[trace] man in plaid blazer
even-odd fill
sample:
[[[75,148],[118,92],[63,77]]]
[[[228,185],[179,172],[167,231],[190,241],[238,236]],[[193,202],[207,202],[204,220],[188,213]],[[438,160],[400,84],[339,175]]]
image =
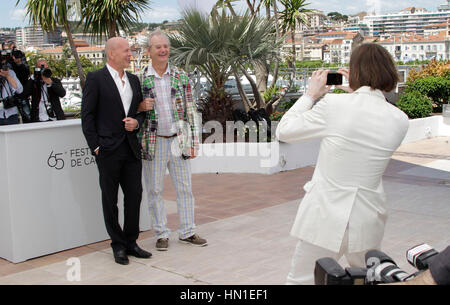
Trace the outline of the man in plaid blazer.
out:
[[[197,246],[207,246],[207,241],[195,234],[194,213],[194,198],[192,193],[190,159],[195,158],[199,147],[201,124],[192,95],[187,73],[169,64],[170,44],[168,37],[161,31],[157,30],[149,34],[149,50],[151,61],[145,74],[142,86],[144,98],[139,107],[140,112],[146,112],[146,118],[138,135],[142,146],[142,155],[145,179],[150,211],[153,219],[153,226],[157,236],[156,249],[162,251],[168,250],[170,231],[167,225],[167,219],[162,196],[165,174],[168,169],[177,193],[177,207],[180,225],[178,229],[179,241]]]

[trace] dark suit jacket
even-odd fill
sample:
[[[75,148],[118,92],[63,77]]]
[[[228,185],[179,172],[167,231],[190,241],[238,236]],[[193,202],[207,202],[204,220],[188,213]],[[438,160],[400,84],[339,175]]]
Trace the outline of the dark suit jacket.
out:
[[[48,95],[48,99],[56,116],[57,120],[65,120],[64,112],[61,106],[60,99],[66,95],[66,92],[62,85],[61,81],[57,78],[52,78],[52,86],[47,89]],[[42,91],[41,89],[34,80],[30,78],[25,84],[23,92],[20,97],[25,99],[31,96],[31,118],[32,122],[39,122],[39,104],[41,100],[41,95]]]
[[[82,129],[92,154],[95,155],[94,150],[100,146],[100,153],[106,151],[111,151],[115,149],[126,139],[134,153],[136,158],[140,159],[141,151],[141,146],[137,138],[137,131],[129,132],[125,130],[123,119],[127,117],[131,117],[137,119],[140,127],[144,120],[145,112],[137,115],[137,109],[139,104],[143,99],[140,83],[138,77],[130,73],[126,72],[133,92],[133,97],[128,114],[126,114],[123,105],[120,94],[114,81],[106,66],[98,71],[88,73],[83,91],[82,102]]]

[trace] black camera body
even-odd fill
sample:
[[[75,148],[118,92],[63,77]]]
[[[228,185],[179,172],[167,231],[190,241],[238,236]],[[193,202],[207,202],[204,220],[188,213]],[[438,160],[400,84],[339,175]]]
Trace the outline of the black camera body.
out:
[[[44,65],[41,65],[41,67],[36,67],[34,70],[34,79],[37,81],[42,81],[42,76],[49,78],[52,76],[52,71],[49,69],[44,67]]]
[[[315,285],[364,285],[366,277],[367,272],[367,268],[349,268],[343,269],[334,259],[327,257],[317,260],[314,272]]]
[[[8,109],[17,106],[17,98],[14,96],[7,96],[9,97],[1,98],[0,99],[0,103],[2,103],[4,108],[4,109]]]
[[[409,274],[398,267],[392,258],[383,252],[378,250],[371,250],[367,252],[365,256],[366,264],[366,268],[342,268],[336,260],[328,257],[322,258],[316,261],[314,273],[315,285],[374,285],[382,283],[390,283],[407,281],[415,277],[423,271],[427,269],[432,261],[439,252],[425,244],[421,244],[412,248],[407,251],[407,258],[410,263],[420,271],[413,274]]]
[[[327,76],[327,80],[326,85],[342,85],[343,81],[342,76],[343,75],[334,71],[330,71]]]

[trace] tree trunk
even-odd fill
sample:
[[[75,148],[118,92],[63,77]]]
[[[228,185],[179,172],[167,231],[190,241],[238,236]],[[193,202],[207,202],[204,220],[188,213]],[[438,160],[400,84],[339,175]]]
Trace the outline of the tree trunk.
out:
[[[270,4],[268,4],[265,6],[266,10],[266,19],[269,20],[270,20],[271,16],[270,8]],[[275,1],[277,0],[273,0],[271,1]]]
[[[292,46],[292,51],[293,55],[292,60],[292,78],[291,80],[293,85],[296,77],[296,50],[295,33],[295,24],[294,27],[291,32]]]
[[[256,83],[258,90],[263,95],[267,88],[269,69],[268,64],[264,61],[257,61],[252,63],[255,69]]]
[[[259,92],[257,86],[255,82],[247,72],[244,66],[241,65],[243,64],[239,64],[241,69],[241,70],[246,77],[250,83],[254,96],[257,110],[258,109],[264,107],[265,105],[264,101]]]
[[[240,77],[235,67],[233,67],[233,73],[235,77],[236,81],[237,88],[240,96],[242,100],[245,110],[245,111],[247,114],[252,105],[245,92],[243,89],[240,79]]]
[[[116,37],[117,35],[116,20],[114,19],[108,23],[108,39],[111,38]]]
[[[281,36],[280,29],[279,30],[278,14],[276,0],[273,0],[272,2],[272,6],[274,13],[275,22],[276,36],[278,40]],[[272,87],[275,86],[278,78],[279,68],[279,59],[276,59],[275,61],[275,65],[273,74],[273,78],[272,82],[270,86]]]
[[[82,68],[80,59],[78,54],[76,48],[70,29],[68,24],[66,24],[65,27],[70,47],[76,63],[78,74],[80,78],[80,84],[81,88],[84,88],[85,82],[85,76]]]

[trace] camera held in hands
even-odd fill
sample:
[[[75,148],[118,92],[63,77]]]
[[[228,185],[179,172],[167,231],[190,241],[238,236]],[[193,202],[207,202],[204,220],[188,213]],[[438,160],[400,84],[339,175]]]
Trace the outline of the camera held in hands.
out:
[[[8,109],[17,106],[17,98],[14,96],[7,96],[9,97],[1,98],[0,99],[0,103],[3,107],[4,109]]]
[[[426,244],[421,244],[408,250],[406,255],[409,263],[420,270],[414,274],[409,274],[397,266],[393,259],[383,252],[378,250],[371,250],[367,252],[365,256],[366,264],[366,268],[342,268],[336,260],[328,257],[322,258],[316,261],[314,275],[316,285],[374,285],[384,283],[390,283],[407,281],[412,279],[422,272],[427,269],[432,261],[439,252],[432,248]]]
[[[42,81],[42,76],[47,77],[45,78],[50,78],[52,74],[52,72],[49,68],[45,68],[44,65],[41,65],[41,67],[36,67],[34,71],[34,79],[37,81]]]
[[[334,71],[329,71],[327,75],[327,80],[326,85],[342,85],[343,81],[342,76],[342,74],[340,74]]]

